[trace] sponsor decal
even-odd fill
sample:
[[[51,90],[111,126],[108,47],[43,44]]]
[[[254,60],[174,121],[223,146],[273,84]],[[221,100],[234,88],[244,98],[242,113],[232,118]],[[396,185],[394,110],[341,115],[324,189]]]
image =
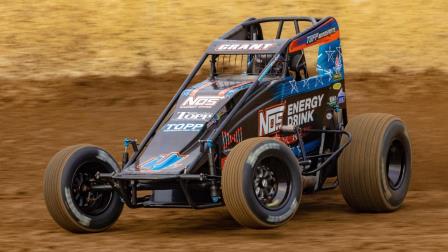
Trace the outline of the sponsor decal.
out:
[[[340,90],[342,85],[339,81],[338,83],[333,84],[332,88],[334,89],[332,90]]]
[[[293,53],[303,49],[314,45],[330,43],[339,39],[339,30],[335,19],[332,18],[313,31],[313,33],[305,37],[300,37],[289,44],[289,53]]]
[[[269,135],[278,131],[282,124],[283,120],[283,115],[285,107],[285,103],[281,103],[261,110],[258,113],[259,117],[258,118],[259,123],[258,124],[258,135],[261,136]]]
[[[307,37],[307,44],[310,44],[315,42],[320,39],[330,35],[336,32],[336,28],[334,27],[331,28],[322,32],[313,34]]]
[[[338,104],[342,104],[345,103],[345,98],[346,96],[344,91],[342,90],[344,89],[341,89],[338,94],[337,98],[338,102]]]
[[[315,96],[299,100],[296,102],[287,105],[287,125],[301,125],[313,122],[314,120],[314,113],[315,109],[322,106],[322,102],[323,100],[324,94],[320,94]]]
[[[193,97],[195,96],[190,96],[185,99],[185,100],[180,106],[180,108],[211,108],[217,104],[220,100],[224,98],[223,96],[199,96]]]
[[[340,50],[340,46],[338,50],[338,48],[335,49],[338,51],[338,55],[335,58],[334,62],[335,66],[334,67],[334,71],[333,80],[338,81],[342,80],[343,79],[342,72],[342,64]]]
[[[225,150],[226,150],[231,146],[234,144],[240,143],[243,139],[243,132],[242,127],[239,127],[232,133],[226,131],[222,131],[221,138],[222,136],[223,148]]]
[[[204,112],[176,112],[175,116],[173,117],[175,121],[209,121],[213,116],[213,114],[212,113]]]
[[[159,155],[150,159],[139,166],[140,169],[144,169],[156,171],[165,169],[166,168],[171,168],[179,166],[179,162],[187,157],[187,155],[181,155],[177,152],[171,152],[173,153]]]
[[[227,108],[225,106],[223,107],[213,116],[212,120],[211,120],[207,123],[207,127],[209,127],[214,124],[218,122],[227,112]]]
[[[236,44],[222,44],[214,50],[217,51],[235,51],[248,50],[263,51],[267,50],[273,46],[273,44],[271,43],[243,43],[239,44],[235,43]]]
[[[330,96],[329,99],[328,105],[329,103],[329,105],[334,104],[336,104],[337,100],[337,96]]]
[[[163,128],[163,132],[197,132],[201,130],[203,128],[204,124],[186,123],[181,123],[177,124],[169,123],[170,124],[166,124]]]
[[[296,134],[293,134],[285,136],[280,134],[281,133],[276,133],[273,137],[283,142],[288,145],[290,145],[296,143],[298,140],[298,138]]]
[[[335,72],[333,75],[333,79],[334,81],[338,81],[342,80],[342,75],[339,73]]]

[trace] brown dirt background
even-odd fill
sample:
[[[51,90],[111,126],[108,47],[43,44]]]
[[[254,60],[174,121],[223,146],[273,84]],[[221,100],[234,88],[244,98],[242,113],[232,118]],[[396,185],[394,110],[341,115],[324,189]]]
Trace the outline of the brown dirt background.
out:
[[[347,71],[385,71],[391,66],[400,66],[407,71],[423,71],[430,66],[448,72],[448,61],[442,55],[448,51],[448,24],[443,18],[448,11],[448,1],[444,0],[302,0],[298,1],[284,0],[236,0],[218,1],[196,0],[185,1],[179,0],[141,0],[137,1],[119,0],[57,0],[22,1],[12,0],[2,0],[0,6],[0,75],[9,78],[34,78],[44,79],[67,76],[98,75],[108,76],[112,74],[128,76],[138,74],[140,66],[146,62],[150,63],[153,71],[160,73],[175,70],[187,73],[194,65],[211,41],[249,17],[254,17],[297,15],[322,17],[334,15],[340,24],[345,66]],[[274,34],[275,24],[268,33]]]
[[[161,76],[145,72],[133,77],[97,77],[67,78],[50,81],[2,81],[3,94],[16,89],[15,95],[0,97],[0,154],[0,183],[2,187],[0,194],[0,250],[11,251],[37,251],[71,249],[75,251],[146,250],[150,251],[177,250],[208,251],[236,249],[258,250],[270,247],[286,251],[379,250],[435,250],[446,251],[448,247],[447,161],[448,143],[446,128],[448,121],[446,112],[448,108],[448,74],[435,70],[410,74],[396,70],[381,74],[363,73],[347,74],[347,91],[350,116],[365,112],[384,112],[400,115],[408,125],[414,148],[414,170],[411,188],[403,208],[396,212],[387,214],[361,214],[353,212],[345,203],[338,190],[305,195],[300,209],[295,218],[287,225],[278,229],[257,231],[240,227],[226,212],[225,208],[199,211],[193,210],[149,209],[125,210],[119,220],[109,231],[100,234],[76,235],[64,231],[53,222],[45,208],[42,192],[42,175],[49,158],[62,147],[78,143],[92,143],[110,150],[116,157],[120,157],[121,141],[125,136],[142,137],[173,94],[184,76],[180,75]],[[32,87],[40,87],[43,91],[34,93]]]
[[[203,0],[189,1],[147,1],[101,0],[79,1],[60,0],[25,1],[3,0],[0,7],[0,151],[0,251],[106,251],[117,250],[176,251],[180,250],[205,251],[252,250],[272,249],[286,251],[349,251],[353,250],[434,251],[448,251],[448,132],[448,74],[447,55],[448,23],[441,20],[448,10],[448,2],[444,0],[422,1],[376,0],[331,0],[290,2],[285,0],[256,2],[235,0],[218,3]],[[320,16],[333,15],[340,21],[346,68],[349,116],[367,112],[384,112],[399,115],[407,123],[413,144],[414,170],[410,191],[402,209],[389,214],[360,214],[349,210],[338,190],[306,195],[296,216],[288,225],[274,230],[252,230],[243,228],[233,221],[224,208],[199,211],[191,210],[149,209],[125,210],[117,223],[108,231],[100,234],[76,235],[64,231],[53,222],[44,205],[42,191],[42,175],[47,163],[53,154],[65,146],[80,143],[91,143],[104,147],[119,158],[122,138],[132,135],[141,139],[174,93],[184,77],[191,67],[210,41],[241,20],[251,16],[294,15],[298,14]],[[168,70],[177,72],[163,75]]]

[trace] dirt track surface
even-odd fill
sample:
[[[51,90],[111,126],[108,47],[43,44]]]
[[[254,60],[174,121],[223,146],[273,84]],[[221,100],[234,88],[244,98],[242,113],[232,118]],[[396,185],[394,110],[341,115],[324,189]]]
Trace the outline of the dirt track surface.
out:
[[[400,115],[408,125],[414,148],[414,170],[411,188],[403,208],[397,212],[386,214],[361,214],[353,212],[345,203],[338,190],[306,195],[295,218],[284,227],[273,230],[253,230],[242,228],[229,216],[224,208],[198,211],[192,210],[150,209],[125,210],[117,223],[108,231],[100,234],[76,235],[64,231],[53,222],[44,205],[42,191],[42,175],[46,164],[53,154],[64,146],[80,143],[91,143],[104,147],[119,158],[122,140],[126,135],[142,138],[152,123],[174,93],[183,76],[179,75],[164,77],[144,73],[135,77],[88,77],[47,81],[2,81],[0,88],[0,185],[0,250],[11,251],[71,250],[76,251],[144,250],[148,251],[177,250],[211,251],[232,249],[294,251],[394,250],[399,251],[422,250],[448,251],[448,168],[448,134],[446,130],[448,103],[448,75],[435,70],[412,74],[407,74],[396,70],[382,74],[347,73],[347,91],[350,116],[365,112],[385,112]]]

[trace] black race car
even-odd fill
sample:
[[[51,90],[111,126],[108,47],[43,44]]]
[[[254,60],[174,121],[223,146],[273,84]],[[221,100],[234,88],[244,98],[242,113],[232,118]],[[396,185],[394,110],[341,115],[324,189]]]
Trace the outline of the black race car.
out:
[[[387,114],[373,113],[361,115],[348,120],[347,113],[343,60],[337,23],[334,18],[292,17],[272,17],[259,19],[251,18],[241,23],[211,44],[141,143],[125,138],[122,166],[118,165],[114,158],[104,150],[92,145],[74,145],[61,150],[50,161],[44,177],[44,195],[49,212],[60,226],[72,232],[98,232],[107,229],[118,219],[124,203],[131,208],[147,207],[170,208],[192,208],[199,209],[226,206],[231,215],[242,225],[253,228],[270,228],[279,226],[289,221],[298,209],[302,194],[339,187],[347,203],[355,210],[373,212],[393,211],[400,207],[408,190],[411,172],[411,146],[405,125],[398,117]],[[279,27],[270,38],[263,27],[274,22]],[[284,39],[282,34],[290,32],[292,37]],[[199,82],[191,83],[200,76],[206,76]]]

